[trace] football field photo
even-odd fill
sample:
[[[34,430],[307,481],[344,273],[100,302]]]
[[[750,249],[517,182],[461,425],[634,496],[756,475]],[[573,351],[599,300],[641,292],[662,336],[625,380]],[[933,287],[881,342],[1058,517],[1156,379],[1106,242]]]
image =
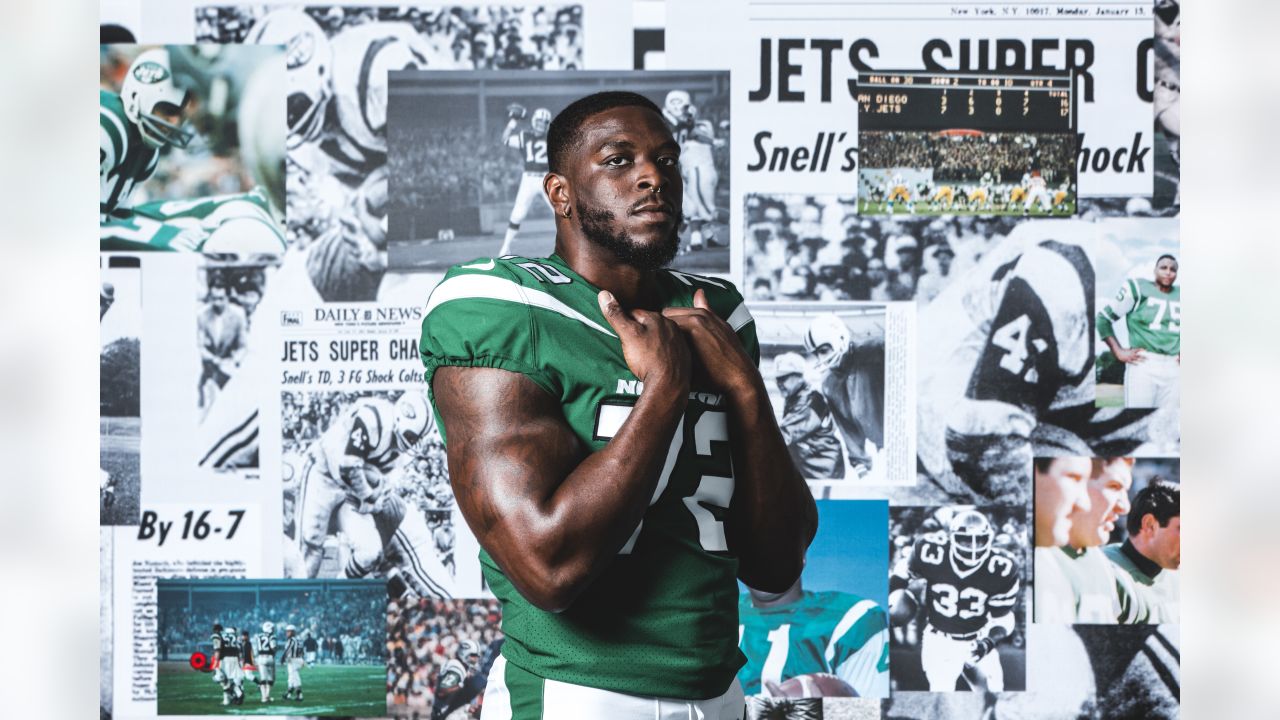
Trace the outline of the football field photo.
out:
[[[301,701],[283,699],[284,690],[274,692],[272,701],[261,702],[256,694],[247,694],[242,705],[222,705],[222,693],[211,673],[193,669],[189,662],[159,662],[158,685],[164,688],[157,700],[158,715],[284,715],[362,717],[379,717],[387,714],[384,687],[386,670],[382,665],[322,665],[302,669],[306,683]]]
[[[100,456],[101,470],[107,474],[112,490],[108,493],[105,488],[100,488],[100,525],[138,525],[140,514],[139,453],[140,441],[140,422],[138,418],[116,418],[102,417],[100,421]]]
[[[716,72],[540,71],[535,85],[523,71],[446,72],[409,70],[390,72],[388,117],[387,260],[391,272],[442,272],[459,263],[511,255],[538,259],[554,253],[556,224],[542,185],[550,166],[548,132],[555,116],[576,99],[598,91],[629,90],[643,94],[657,106],[681,150],[679,162],[684,189],[678,251],[670,266],[676,270],[723,276],[729,273],[730,176],[729,167],[728,73]]]

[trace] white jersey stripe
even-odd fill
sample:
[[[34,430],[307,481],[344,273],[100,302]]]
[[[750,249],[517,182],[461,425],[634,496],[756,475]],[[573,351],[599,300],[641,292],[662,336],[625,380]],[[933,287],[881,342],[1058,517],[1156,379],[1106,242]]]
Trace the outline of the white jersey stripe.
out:
[[[828,643],[824,655],[829,666],[833,660],[836,646],[843,637],[859,620],[878,607],[874,600],[864,599],[853,605],[845,614],[835,628]]]
[[[735,332],[739,331],[748,324],[755,321],[744,301],[730,314],[726,321]]]
[[[428,317],[432,311],[445,303],[457,300],[484,298],[514,303],[550,311],[578,321],[587,326],[611,337],[617,337],[611,331],[552,296],[542,291],[524,287],[513,281],[488,275],[466,274],[448,279],[436,287],[429,298],[425,313]]]

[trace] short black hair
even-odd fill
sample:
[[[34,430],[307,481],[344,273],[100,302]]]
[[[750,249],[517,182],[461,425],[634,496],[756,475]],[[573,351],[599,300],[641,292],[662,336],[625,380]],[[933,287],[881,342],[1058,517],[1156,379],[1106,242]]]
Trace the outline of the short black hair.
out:
[[[1161,528],[1166,527],[1172,518],[1180,516],[1180,485],[1156,477],[1134,497],[1131,510],[1126,521],[1126,526],[1130,536],[1137,535],[1141,531],[1143,517],[1148,514],[1153,515]]]
[[[1156,265],[1158,266],[1161,261],[1165,259],[1169,259],[1174,261],[1176,263],[1178,262],[1176,257],[1174,255],[1166,253],[1161,255],[1157,258]]]
[[[661,115],[661,110],[651,99],[637,93],[626,91],[603,91],[580,98],[561,110],[552,121],[548,129],[547,140],[548,164],[550,172],[561,173],[569,152],[578,144],[582,136],[581,128],[587,119],[599,113],[621,107],[639,106]]]

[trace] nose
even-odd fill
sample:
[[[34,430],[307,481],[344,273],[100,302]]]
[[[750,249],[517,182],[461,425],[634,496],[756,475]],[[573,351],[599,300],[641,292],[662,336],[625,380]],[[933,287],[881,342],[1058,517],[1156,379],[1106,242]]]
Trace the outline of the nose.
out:
[[[652,159],[642,158],[636,160],[638,172],[636,182],[638,190],[657,193],[663,192],[668,189],[668,181],[664,176],[660,167]]]

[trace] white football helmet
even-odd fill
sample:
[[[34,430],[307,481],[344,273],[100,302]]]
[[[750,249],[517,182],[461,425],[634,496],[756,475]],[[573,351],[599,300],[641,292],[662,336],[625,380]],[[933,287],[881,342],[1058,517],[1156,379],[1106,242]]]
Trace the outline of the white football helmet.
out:
[[[288,79],[287,124],[289,132],[288,149],[317,138],[323,126],[326,108],[332,94],[331,68],[333,60],[330,42],[320,25],[303,11],[294,9],[282,9],[273,11],[254,24],[246,38],[245,43],[286,45],[286,63]]]
[[[268,635],[273,635],[275,627],[273,623],[269,621],[262,623],[262,632]]]
[[[292,624],[288,624],[285,629],[287,634],[288,633],[295,633],[296,635],[296,627]]]
[[[398,448],[405,453],[417,445],[432,428],[434,423],[430,408],[424,394],[418,391],[407,391],[396,401],[395,416],[395,436]]]
[[[122,84],[120,94],[126,116],[138,129],[144,141],[153,148],[162,148],[170,145],[185,148],[193,137],[191,132],[156,115],[158,107],[170,114],[182,112],[189,94],[175,84],[168,50],[164,48],[153,48],[138,55],[131,65]]]
[[[469,639],[463,639],[460,643],[455,655],[457,659],[461,661],[468,666],[474,666],[479,663],[481,651],[479,645],[476,641]]]
[[[546,108],[537,108],[532,115],[531,122],[533,129],[538,133],[543,134],[547,132],[552,119],[551,111]]]
[[[953,562],[963,570],[971,570],[982,565],[990,553],[994,536],[992,527],[986,516],[976,510],[965,510],[952,517],[948,526]]]
[[[666,95],[664,106],[665,110],[674,118],[682,118],[686,113],[687,109],[691,103],[691,96],[687,91],[681,90],[672,90]]]
[[[806,352],[818,355],[819,359],[829,368],[836,368],[842,361],[850,346],[851,333],[847,325],[835,313],[824,313],[813,318],[804,336],[804,345]],[[828,353],[818,352],[824,346],[830,347]]]

